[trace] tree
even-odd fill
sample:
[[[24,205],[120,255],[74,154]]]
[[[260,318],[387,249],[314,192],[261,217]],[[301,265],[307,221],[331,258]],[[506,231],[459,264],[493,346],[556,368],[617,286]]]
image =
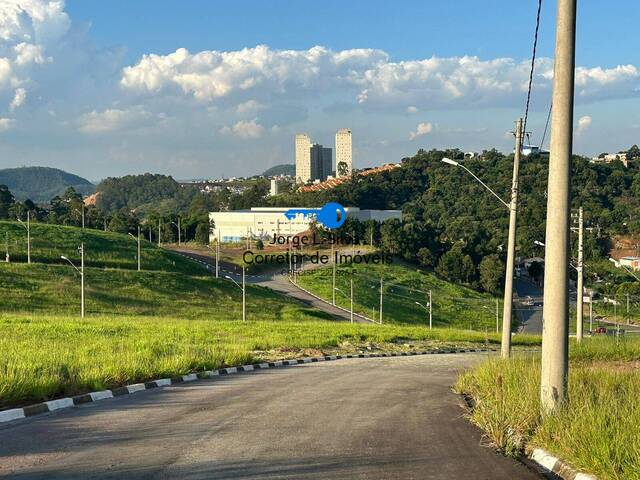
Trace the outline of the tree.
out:
[[[635,144],[626,152],[627,154],[627,158],[628,160],[633,159],[640,158],[640,148]]]
[[[475,274],[475,267],[470,256],[464,254],[461,243],[457,243],[447,252],[441,257],[435,272],[449,281],[456,282],[470,283]]]
[[[541,278],[542,275],[544,270],[542,264],[539,262],[535,261],[531,262],[531,263],[528,268],[528,272],[530,277],[537,281]]]
[[[348,166],[346,162],[342,161],[338,163],[337,167],[337,171],[338,177],[340,177],[347,176],[349,172],[348,171]]]
[[[9,218],[10,209],[15,204],[15,200],[12,194],[6,185],[0,185],[0,219],[5,219]]]
[[[209,243],[210,227],[208,222],[202,222],[197,224],[195,235],[195,241],[200,244],[205,245]]]
[[[500,292],[504,276],[505,268],[498,255],[492,254],[483,258],[479,265],[480,277],[480,285],[484,290],[493,294],[497,294]]]
[[[257,239],[256,244],[255,242],[256,248],[258,251],[264,250],[264,243],[262,239]]]
[[[429,248],[424,247],[419,249],[417,253],[417,257],[419,262],[422,266],[430,268],[434,266],[435,258],[433,254]]]

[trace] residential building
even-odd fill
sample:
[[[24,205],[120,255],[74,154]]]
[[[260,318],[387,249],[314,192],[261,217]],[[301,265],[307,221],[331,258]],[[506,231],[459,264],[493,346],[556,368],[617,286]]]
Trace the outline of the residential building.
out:
[[[213,243],[217,237],[224,242],[238,242],[250,235],[253,238],[269,239],[276,235],[296,235],[309,229],[312,219],[303,215],[298,215],[290,221],[284,214],[291,208],[254,207],[249,210],[243,210],[227,212],[210,212],[209,217],[213,227],[210,238]],[[379,222],[394,218],[402,219],[402,210],[362,210],[357,207],[344,207],[348,218],[354,218],[361,221],[372,220]]]
[[[295,155],[296,177],[296,183],[306,183],[312,180],[311,163],[311,144],[310,137],[305,134],[297,134],[295,138]]]
[[[625,266],[633,270],[640,270],[640,257],[634,256],[627,256],[619,259],[618,262],[620,265]]]
[[[604,164],[608,164],[614,161],[621,161],[625,168],[628,168],[628,161],[626,152],[620,152],[613,154],[607,153],[602,156],[592,158],[589,162],[596,164],[600,163]]]
[[[325,181],[332,174],[333,158],[331,148],[324,147],[319,144],[312,144],[310,153],[311,167],[311,179],[314,181]]]
[[[350,176],[353,171],[352,146],[352,134],[351,130],[344,128],[338,130],[335,136],[336,162],[336,177]]]

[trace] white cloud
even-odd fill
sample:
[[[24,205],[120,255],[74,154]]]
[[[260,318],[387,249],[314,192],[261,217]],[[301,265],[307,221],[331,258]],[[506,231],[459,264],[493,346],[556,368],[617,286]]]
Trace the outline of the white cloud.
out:
[[[233,135],[245,139],[253,139],[261,137],[264,132],[265,128],[256,121],[256,119],[248,121],[243,120],[239,121],[231,127],[225,126],[219,130],[222,135]]]
[[[313,98],[322,93],[347,93],[355,101],[364,107],[400,108],[410,113],[430,108],[451,107],[519,106],[527,88],[530,65],[528,59],[518,62],[510,58],[482,59],[472,56],[422,59],[392,62],[384,51],[369,49],[335,51],[319,46],[306,50],[275,50],[261,46],[226,52],[212,50],[193,53],[181,48],[168,55],[147,54],[138,63],[122,70],[121,86],[127,90],[151,95],[182,94],[202,102],[234,101],[239,105],[251,101],[259,102],[276,97],[287,98],[302,96]],[[640,73],[634,65],[626,65],[607,69],[580,67],[576,70],[577,93],[584,101],[636,96]],[[550,92],[553,70],[553,60],[541,57],[538,61],[534,79],[537,95]]]
[[[417,125],[416,131],[410,132],[410,134],[409,139],[412,140],[419,136],[422,136],[430,133],[433,131],[433,127],[432,123],[428,122],[422,122]]]
[[[0,118],[0,133],[3,132],[7,131],[13,128],[15,122],[13,119],[7,118]]]
[[[109,109],[99,112],[94,110],[79,117],[78,122],[78,129],[82,132],[88,134],[97,134],[136,128],[148,124],[152,116],[150,113],[141,108],[123,109]]]
[[[26,100],[27,96],[27,91],[23,88],[17,88],[15,91],[13,100],[10,104],[10,111],[13,112],[17,109],[23,105]]]
[[[588,130],[591,125],[592,121],[592,117],[587,115],[580,117],[578,121],[577,132],[576,130],[577,135],[580,135]]]

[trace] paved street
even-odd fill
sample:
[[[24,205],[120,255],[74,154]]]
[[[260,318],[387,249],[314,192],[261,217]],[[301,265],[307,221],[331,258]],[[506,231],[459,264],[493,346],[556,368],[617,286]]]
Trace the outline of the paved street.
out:
[[[363,479],[535,479],[543,477],[514,460],[496,454],[483,443],[480,432],[463,417],[459,398],[449,390],[459,370],[483,359],[486,353],[344,360],[251,372],[136,393],[0,426],[0,478],[29,479],[71,479],[75,478],[114,479]]]
[[[311,295],[291,284],[288,279],[287,275],[283,275],[279,269],[255,275],[249,275],[245,278],[247,282],[269,288],[277,292],[305,303],[321,311],[328,313],[337,319],[350,321],[350,313],[321,300]],[[202,262],[212,268],[215,269],[215,259],[208,255],[192,250],[182,248],[174,250],[193,259]],[[219,268],[221,269],[220,276],[229,275],[237,281],[241,281],[241,270],[233,265],[221,262]],[[370,323],[370,321],[356,314],[353,320],[358,323]]]
[[[542,318],[542,298],[543,292],[542,288],[537,286],[527,279],[521,277],[515,278],[514,285],[516,292],[516,297],[517,303],[514,304],[515,312],[520,324],[519,332],[537,334],[541,334],[543,325]],[[535,305],[525,305],[519,302],[524,302],[527,297],[531,297]]]

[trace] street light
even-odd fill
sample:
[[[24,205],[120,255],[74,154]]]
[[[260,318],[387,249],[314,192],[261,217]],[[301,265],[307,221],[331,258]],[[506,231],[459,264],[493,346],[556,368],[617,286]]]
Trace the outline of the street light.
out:
[[[503,358],[509,358],[511,349],[511,325],[513,294],[513,282],[515,262],[515,252],[518,187],[519,165],[521,155],[523,130],[522,119],[519,119],[516,124],[516,145],[514,159],[510,204],[506,202],[495,192],[471,171],[466,166],[448,158],[443,158],[442,161],[450,165],[459,166],[465,170],[499,200],[509,211],[510,216],[509,221],[507,260],[505,274],[505,284],[503,308],[503,318],[501,348],[501,354]]]
[[[137,240],[137,270],[141,272],[141,243],[140,226],[138,226],[137,238],[129,232],[128,235],[132,237],[135,240]]]
[[[18,222],[25,228],[26,228],[27,234],[27,256],[28,264],[31,264],[31,246],[30,225],[30,211],[27,211],[27,220],[26,224],[19,218],[17,218]]]
[[[432,327],[432,303],[430,299],[426,306],[420,302],[416,301],[414,303],[418,305],[424,309],[429,313],[429,328],[431,331]],[[431,299],[431,292],[429,292],[429,298]]]
[[[81,255],[81,265],[80,269],[68,258],[62,254],[61,258],[69,263],[80,274],[81,280],[81,318],[84,319],[85,317],[85,290],[84,259],[84,244],[83,242],[79,248]]]
[[[171,221],[171,225],[172,224],[177,227],[178,231],[178,246],[182,245],[181,244],[181,219],[178,215],[177,219],[177,223]]]
[[[242,286],[239,285],[231,276],[227,275],[224,278],[232,281],[237,287],[241,289],[242,293],[242,320],[246,322],[246,294],[245,271],[245,265],[242,268]]]

